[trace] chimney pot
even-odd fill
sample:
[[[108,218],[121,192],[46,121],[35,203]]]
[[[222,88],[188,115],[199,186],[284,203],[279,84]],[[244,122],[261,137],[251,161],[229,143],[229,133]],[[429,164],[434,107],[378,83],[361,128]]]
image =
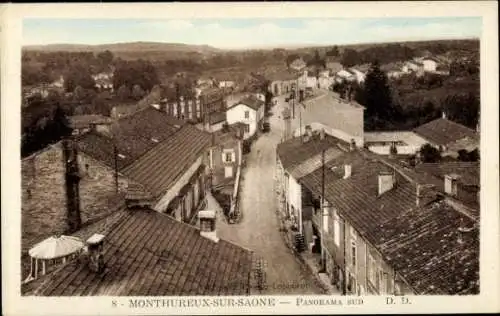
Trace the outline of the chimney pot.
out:
[[[346,179],[350,177],[352,173],[352,165],[348,164],[347,164],[345,165],[344,166],[344,175],[343,179]]]
[[[320,139],[323,140],[324,140],[325,136],[325,131],[326,130],[322,129],[320,131]]]
[[[383,172],[379,174],[378,179],[378,194],[379,196],[393,188],[395,183],[395,176],[393,173],[389,172]]]
[[[452,196],[456,196],[457,194],[457,181],[459,177],[457,174],[447,174],[449,175],[445,175],[445,184],[444,182],[445,193]]]
[[[105,266],[103,254],[103,245],[105,236],[101,234],[94,234],[86,241],[89,258],[89,269],[97,273],[101,273],[105,270]]]
[[[442,114],[442,118],[445,119],[447,118],[445,111],[443,111]]]

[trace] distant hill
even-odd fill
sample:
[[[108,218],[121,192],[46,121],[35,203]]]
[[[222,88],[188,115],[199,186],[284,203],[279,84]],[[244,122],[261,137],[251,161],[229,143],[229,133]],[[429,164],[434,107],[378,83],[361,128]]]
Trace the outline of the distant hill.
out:
[[[95,52],[108,50],[112,52],[151,51],[157,52],[162,51],[183,53],[194,52],[202,54],[211,54],[220,52],[220,49],[206,45],[194,45],[178,43],[143,42],[131,42],[129,43],[120,43],[96,45],[72,44],[59,44],[37,45],[32,45],[24,46],[22,50],[31,51],[58,52],[58,51],[73,52]]]

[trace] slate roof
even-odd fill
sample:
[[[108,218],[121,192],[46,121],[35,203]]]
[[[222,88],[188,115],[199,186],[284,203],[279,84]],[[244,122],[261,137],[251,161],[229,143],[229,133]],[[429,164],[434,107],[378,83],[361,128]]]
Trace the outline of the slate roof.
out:
[[[206,149],[211,145],[211,135],[191,125],[184,125],[175,133],[169,136],[167,140],[161,142],[132,163],[123,169],[123,173],[146,187],[147,190],[152,193],[155,198],[158,197],[171,187],[182,173],[186,171],[196,160],[202,153]]]
[[[277,145],[277,154],[282,166],[286,170],[292,170],[307,160],[312,158],[319,154],[321,154],[323,150],[327,150],[335,147],[339,144],[348,144],[343,141],[336,138],[325,133],[325,137],[322,141],[319,135],[313,134],[312,138],[307,142],[304,142],[302,137],[296,137],[281,143]]]
[[[467,127],[444,118],[437,119],[417,127],[414,131],[421,136],[430,141],[438,145],[446,145],[450,143],[455,142],[460,139],[467,137],[472,138],[477,138],[477,135],[475,131]]]
[[[198,228],[180,222],[169,216],[147,209],[123,210],[120,217],[116,218],[107,231],[104,243],[104,260],[107,268],[101,276],[88,269],[87,260],[83,257],[65,264],[62,268],[47,276],[43,283],[32,292],[35,296],[95,296],[99,295],[116,296],[234,295],[245,295],[249,293],[250,274],[252,267],[252,252],[222,239],[216,243],[201,236]]]
[[[94,115],[77,115],[68,117],[71,128],[76,129],[87,128],[91,126],[89,125],[96,124],[111,124],[113,120],[109,117],[107,117],[102,115],[98,115],[92,114]]]
[[[379,240],[376,244],[386,260],[412,287],[419,294],[453,295],[458,294],[479,294],[479,232],[475,222],[471,219],[455,210],[444,201],[440,201],[419,209],[403,213],[380,226],[375,232],[375,237]],[[475,227],[471,232],[460,232],[460,227],[468,229]]]
[[[180,121],[167,115],[163,112],[150,106],[131,115],[120,119],[111,125],[109,136],[94,132],[87,133],[78,138],[77,142],[80,150],[101,161],[113,168],[115,161],[113,145],[116,145],[118,156],[118,169],[120,170],[136,160],[148,151],[175,133],[180,127]]]

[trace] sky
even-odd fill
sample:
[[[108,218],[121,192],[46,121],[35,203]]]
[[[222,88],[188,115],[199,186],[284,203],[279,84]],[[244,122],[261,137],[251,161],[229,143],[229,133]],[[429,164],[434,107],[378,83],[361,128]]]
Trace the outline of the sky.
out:
[[[164,20],[146,19],[25,19],[23,25],[23,45],[68,44],[105,44],[127,42],[163,42],[208,45],[225,49],[285,47],[299,45],[333,45],[412,40],[471,38],[480,38],[482,18],[473,17],[413,18],[390,18],[357,18],[317,19],[311,18],[299,19],[295,18],[269,19],[196,19],[188,20],[168,19]]]

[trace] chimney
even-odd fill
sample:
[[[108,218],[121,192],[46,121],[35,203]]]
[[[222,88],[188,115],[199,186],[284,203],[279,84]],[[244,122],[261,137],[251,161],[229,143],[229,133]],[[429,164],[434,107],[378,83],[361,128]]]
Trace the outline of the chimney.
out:
[[[379,196],[390,190],[394,187],[395,183],[395,175],[391,172],[381,172],[378,176],[378,194]]]
[[[443,119],[447,119],[447,117],[445,111],[442,111],[442,117]]]
[[[93,235],[86,241],[88,254],[89,262],[88,262],[90,270],[96,273],[100,273],[104,272],[105,268],[103,253],[104,235],[97,233]]]
[[[326,130],[322,129],[319,131],[320,135],[320,140],[324,140],[325,138],[325,131]]]
[[[206,210],[202,211],[199,211],[198,216],[198,217],[200,221],[200,235],[211,240],[215,242],[219,242],[219,238],[217,237],[216,228],[216,212],[213,210]]]
[[[428,202],[436,198],[436,194],[435,187],[433,184],[418,184],[417,182],[416,187],[416,207],[420,206],[421,202],[425,197],[427,201],[423,202]]]
[[[445,193],[451,196],[456,196],[457,194],[457,181],[459,177],[457,174],[448,174],[450,175],[445,175],[444,184]]]
[[[344,167],[344,174],[343,179],[346,179],[350,177],[352,173],[352,165],[348,164],[345,164]]]
[[[351,139],[350,144],[349,150],[352,151],[354,151],[356,148],[356,144],[354,139]]]
[[[81,226],[80,202],[79,193],[79,187],[80,175],[78,165],[78,155],[76,147],[73,140],[67,139],[62,141],[63,147],[63,153],[65,169],[65,179],[67,210],[67,222],[68,232],[72,233],[78,230]]]
[[[307,125],[305,128],[305,132],[303,136],[303,140],[304,142],[308,142],[312,137],[312,129],[310,125]]]

